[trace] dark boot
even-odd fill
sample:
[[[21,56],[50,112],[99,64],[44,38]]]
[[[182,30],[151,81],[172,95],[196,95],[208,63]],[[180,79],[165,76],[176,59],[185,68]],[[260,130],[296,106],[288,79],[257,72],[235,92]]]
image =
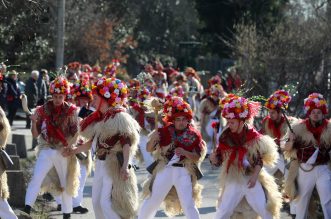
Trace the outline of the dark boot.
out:
[[[63,213],[63,219],[70,219],[71,218],[71,214],[69,213]]]
[[[26,204],[23,210],[24,212],[30,215],[31,211],[31,206],[27,205]]]
[[[77,213],[77,212],[82,214],[86,214],[88,211],[88,209],[84,207],[80,206],[75,207],[73,208],[73,212]]]
[[[61,211],[62,209],[61,204],[58,204],[57,207],[57,211]]]

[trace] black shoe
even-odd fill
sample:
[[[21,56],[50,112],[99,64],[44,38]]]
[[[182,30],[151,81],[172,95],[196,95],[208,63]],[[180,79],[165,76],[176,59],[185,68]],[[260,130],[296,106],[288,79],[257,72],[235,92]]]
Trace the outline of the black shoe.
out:
[[[26,204],[23,210],[23,212],[24,212],[30,215],[31,211],[31,206],[27,205]]]
[[[49,202],[54,200],[54,197],[49,193],[44,193],[42,197],[47,201]],[[33,149],[34,151],[34,148]]]
[[[71,218],[71,214],[69,213],[63,213],[63,219],[70,219]]]
[[[55,210],[60,211],[62,210],[61,205],[62,204],[58,204],[57,207],[58,208]]]
[[[78,213],[77,212],[82,214],[86,214],[88,211],[88,209],[84,207],[80,206],[76,206],[78,207],[74,207],[73,210],[74,213]]]

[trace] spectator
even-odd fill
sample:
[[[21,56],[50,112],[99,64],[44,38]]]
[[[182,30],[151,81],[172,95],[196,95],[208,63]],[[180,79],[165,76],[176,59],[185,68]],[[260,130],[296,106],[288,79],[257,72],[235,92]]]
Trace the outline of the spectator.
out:
[[[27,101],[28,107],[30,111],[37,106],[38,100],[40,99],[39,96],[40,96],[39,93],[37,83],[39,75],[39,72],[35,70],[34,69],[31,73],[31,77],[26,81],[25,93],[27,97]],[[31,128],[31,121],[29,115],[27,115],[26,118],[26,128],[29,129]]]
[[[8,89],[6,95],[7,104],[8,112],[8,119],[11,126],[13,125],[13,123],[17,110],[19,107],[21,103],[20,102],[20,96],[21,94],[18,83],[17,78],[18,73],[14,70],[8,73],[7,83]]]
[[[38,99],[37,105],[43,105],[47,98],[49,85],[49,80],[48,71],[45,69],[41,69],[38,79],[37,84],[39,97],[38,95]]]
[[[226,81],[227,85],[227,91],[230,92],[234,90],[236,90],[240,88],[242,84],[241,78],[240,77],[235,67],[228,68],[229,74]]]
[[[2,63],[0,63],[0,105],[5,112],[6,108],[6,98],[7,88],[7,84],[6,84],[4,76],[5,76],[6,70],[6,65]]]

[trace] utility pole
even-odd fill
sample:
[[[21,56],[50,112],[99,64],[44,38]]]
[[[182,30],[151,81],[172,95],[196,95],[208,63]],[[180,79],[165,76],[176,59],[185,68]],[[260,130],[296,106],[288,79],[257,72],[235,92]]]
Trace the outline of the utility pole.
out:
[[[57,0],[57,24],[57,35],[56,54],[56,69],[58,69],[62,67],[63,66],[64,58],[64,42],[65,22],[65,0]]]

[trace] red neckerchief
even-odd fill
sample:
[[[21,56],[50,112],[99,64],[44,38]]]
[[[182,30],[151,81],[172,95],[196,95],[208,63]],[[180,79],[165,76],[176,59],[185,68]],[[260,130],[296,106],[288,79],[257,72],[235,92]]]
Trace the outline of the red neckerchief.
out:
[[[124,112],[125,111],[123,108],[119,108],[113,109],[115,108],[110,108],[104,115],[98,110],[92,113],[87,117],[81,121],[80,125],[81,129],[81,131],[83,131],[90,125],[94,123],[100,122],[102,120],[106,121],[107,120],[110,118],[114,118],[115,115],[120,112]]]
[[[243,159],[247,152],[247,148],[243,146],[245,143],[261,136],[262,135],[255,130],[256,129],[250,128],[249,128],[245,126],[242,132],[240,133],[232,133],[229,129],[221,135],[224,135],[220,137],[219,150],[221,150],[221,153],[228,153],[230,154],[229,159],[227,165],[227,173],[228,171],[230,166],[235,160],[238,153],[238,169],[242,168]]]
[[[68,144],[66,140],[65,136],[63,132],[54,122],[54,118],[58,118],[59,114],[64,110],[64,104],[60,105],[62,106],[55,107],[52,102],[49,102],[44,105],[49,108],[47,109],[50,111],[50,115],[47,115],[44,108],[40,108],[39,113],[42,118],[46,123],[47,137],[59,140],[65,146],[69,145]],[[71,105],[67,112],[67,115],[70,115],[77,108],[73,105]]]
[[[110,118],[114,118],[116,114],[121,112],[125,112],[125,109],[123,108],[110,108],[105,114],[103,120],[106,121]]]
[[[277,141],[277,143],[276,141],[277,145],[281,137],[281,129],[280,129],[282,125],[285,121],[285,119],[282,115],[280,122],[278,122],[278,123],[274,121],[268,116],[264,119],[268,120],[268,127],[271,131],[272,129],[273,134]]]
[[[102,114],[99,110],[97,111],[96,111],[92,113],[81,121],[80,124],[81,131],[84,131],[85,129],[86,128],[93,123],[101,121],[103,117],[102,118]]]
[[[134,104],[133,103],[132,108],[138,112],[138,114],[136,118],[135,118],[141,127],[142,128],[146,127],[145,126],[145,112],[143,108],[138,105],[140,104]]]
[[[322,124],[317,127],[313,127],[310,121],[310,119],[307,119],[304,121],[309,132],[310,131],[313,135],[314,137],[317,141],[319,145],[320,143],[320,138],[323,131],[326,126],[327,126],[328,122],[326,119],[324,119],[322,120]]]

